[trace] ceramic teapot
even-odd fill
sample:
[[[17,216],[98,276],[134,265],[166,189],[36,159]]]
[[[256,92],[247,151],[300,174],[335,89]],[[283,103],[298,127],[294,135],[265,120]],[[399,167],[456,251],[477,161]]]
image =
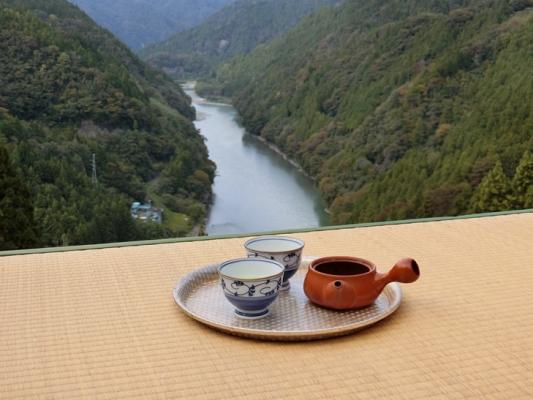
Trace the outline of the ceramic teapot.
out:
[[[339,310],[345,310],[361,308],[373,303],[388,283],[395,282],[409,283],[417,280],[420,275],[419,265],[413,258],[405,258],[398,261],[387,274],[377,272],[375,264],[367,260],[354,257],[333,256],[320,258],[311,262],[304,283],[304,292],[311,301],[324,307]]]

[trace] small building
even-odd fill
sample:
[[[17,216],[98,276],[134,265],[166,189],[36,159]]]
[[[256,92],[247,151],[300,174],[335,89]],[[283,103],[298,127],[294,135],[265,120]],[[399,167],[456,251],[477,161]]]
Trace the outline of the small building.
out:
[[[139,202],[133,202],[130,209],[132,218],[145,222],[149,221],[161,224],[162,222],[163,209],[154,208],[150,201],[148,204],[142,204]]]

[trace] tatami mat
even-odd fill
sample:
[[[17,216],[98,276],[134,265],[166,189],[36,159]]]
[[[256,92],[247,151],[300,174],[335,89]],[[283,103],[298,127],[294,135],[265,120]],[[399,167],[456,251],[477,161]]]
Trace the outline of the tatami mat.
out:
[[[404,255],[416,258],[422,268],[420,281],[404,287],[404,298],[400,308],[392,317],[371,328],[344,338],[302,343],[263,342],[229,336],[209,329],[185,316],[172,301],[171,288],[182,275],[200,266],[243,255],[242,239],[234,239],[16,256],[0,258],[0,399],[178,399],[182,398],[267,399],[276,398],[345,399],[529,399],[533,398],[533,213],[494,217],[306,233],[296,236],[306,240],[306,255],[354,255],[375,261],[384,270]]]

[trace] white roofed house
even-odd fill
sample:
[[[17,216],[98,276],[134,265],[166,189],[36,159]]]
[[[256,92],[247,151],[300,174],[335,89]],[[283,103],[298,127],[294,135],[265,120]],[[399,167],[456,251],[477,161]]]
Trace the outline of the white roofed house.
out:
[[[142,204],[139,202],[133,202],[131,206],[131,214],[132,218],[140,220],[145,222],[149,221],[161,224],[162,222],[163,209],[154,208],[150,201],[148,204]]]

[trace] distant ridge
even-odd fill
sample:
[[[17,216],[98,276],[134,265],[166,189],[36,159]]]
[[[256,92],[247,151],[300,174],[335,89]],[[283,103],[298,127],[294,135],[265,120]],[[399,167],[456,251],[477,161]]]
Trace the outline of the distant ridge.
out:
[[[154,66],[162,69],[175,79],[196,78],[209,72],[213,66],[236,55],[247,53],[259,45],[263,44],[284,33],[295,25],[306,15],[321,7],[341,3],[343,0],[237,0],[210,17],[200,25],[175,35],[165,42],[149,46],[140,52],[141,56]]]
[[[111,0],[69,0],[81,8],[98,23],[112,32],[133,50],[138,50],[150,44],[165,40],[174,34],[197,25],[202,22],[209,16],[234,0]]]

